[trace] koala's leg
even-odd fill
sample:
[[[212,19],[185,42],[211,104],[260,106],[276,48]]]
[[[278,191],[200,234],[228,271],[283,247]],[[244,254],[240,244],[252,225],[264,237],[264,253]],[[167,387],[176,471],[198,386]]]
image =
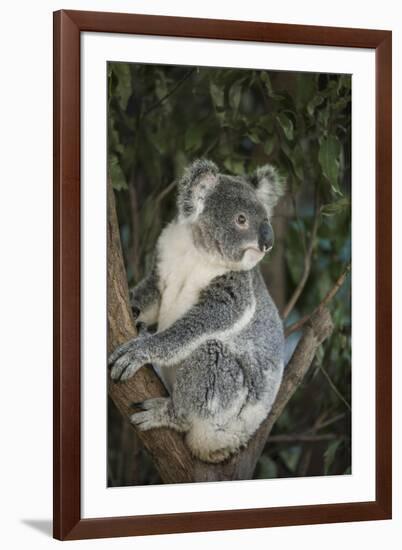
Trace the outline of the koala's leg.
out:
[[[189,357],[178,369],[172,398],[175,409],[181,416],[189,419],[190,426],[186,434],[186,442],[195,456],[203,461],[217,463],[226,459],[239,450],[242,445],[246,444],[251,434],[239,421],[239,416],[247,405],[249,397],[249,390],[242,363],[239,359],[228,347],[218,340],[208,340]]]
[[[154,398],[146,400],[140,403],[135,404],[136,407],[142,409],[143,412],[139,412],[132,414],[129,420],[141,430],[147,430],[157,428],[165,427],[173,429],[179,432],[186,432],[189,426],[185,419],[178,417],[174,409],[172,401],[170,397],[165,398]]]

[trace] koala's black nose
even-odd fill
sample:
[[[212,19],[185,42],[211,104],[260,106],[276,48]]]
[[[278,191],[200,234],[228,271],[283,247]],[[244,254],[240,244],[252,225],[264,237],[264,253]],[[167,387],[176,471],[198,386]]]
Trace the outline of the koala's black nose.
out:
[[[272,227],[270,223],[266,219],[260,226],[259,230],[258,241],[258,245],[261,251],[264,252],[269,251],[273,247],[274,241],[274,235]]]

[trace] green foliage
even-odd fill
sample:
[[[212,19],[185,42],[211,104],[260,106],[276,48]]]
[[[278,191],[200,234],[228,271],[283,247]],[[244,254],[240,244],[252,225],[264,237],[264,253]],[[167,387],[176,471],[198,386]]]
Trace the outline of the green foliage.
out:
[[[330,183],[332,191],[337,194],[342,194],[339,187],[339,171],[341,148],[341,144],[336,136],[329,136],[322,139],[320,143],[319,154],[319,162],[322,168],[323,174]]]
[[[350,259],[351,251],[350,167],[351,149],[351,75],[280,72],[237,69],[134,64],[111,62],[108,66],[108,132],[109,174],[116,192],[123,247],[130,285],[140,280],[149,264],[155,241],[165,223],[174,215],[175,183],[188,163],[199,157],[211,158],[222,170],[235,174],[248,174],[263,163],[273,163],[287,179],[288,197],[281,215],[285,217],[284,245],[280,260],[286,273],[283,291],[285,301],[292,295],[302,276],[306,251],[316,214],[320,220],[313,250],[311,270],[304,290],[289,319],[289,323],[312,311],[332,287]],[[313,368],[285,410],[274,429],[273,434],[305,432],[335,436],[312,444],[273,444],[261,458],[256,474],[265,477],[344,473],[350,466],[350,414],[345,402],[350,404],[350,280],[330,303],[335,325],[334,334],[324,345]]]

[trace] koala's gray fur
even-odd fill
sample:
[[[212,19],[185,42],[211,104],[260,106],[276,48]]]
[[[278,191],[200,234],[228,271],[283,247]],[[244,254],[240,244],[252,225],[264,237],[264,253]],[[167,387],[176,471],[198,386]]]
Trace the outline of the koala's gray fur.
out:
[[[112,379],[127,380],[144,364],[151,363],[160,375],[171,395],[166,398],[150,399],[138,405],[143,410],[132,415],[131,421],[143,430],[166,426],[185,434],[186,441],[195,456],[207,462],[221,462],[246,444],[270,411],[282,378],[284,342],[282,323],[264,282],[257,264],[272,247],[273,235],[269,221],[274,207],[284,190],[283,183],[272,166],[261,167],[249,179],[219,174],[216,165],[206,160],[197,160],[188,168],[179,184],[177,201],[178,215],[162,232],[157,243],[154,265],[149,275],[133,289],[131,298],[133,309],[139,316],[140,321],[158,326],[154,335],[145,331],[116,350],[109,359]]]

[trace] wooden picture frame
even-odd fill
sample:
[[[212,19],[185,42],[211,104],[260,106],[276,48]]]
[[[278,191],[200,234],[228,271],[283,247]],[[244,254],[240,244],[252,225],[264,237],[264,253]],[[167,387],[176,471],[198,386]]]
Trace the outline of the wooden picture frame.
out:
[[[392,33],[388,31],[203,19],[62,10],[54,13],[54,324],[54,537],[62,540],[202,531],[384,519],[391,518],[392,503],[391,422],[391,328],[392,306],[391,281],[391,153],[391,104]],[[80,192],[80,36],[82,32],[123,33],[145,35],[262,42],[374,49],[376,60],[376,497],[375,501],[283,507],[88,519],[81,519],[81,503],[80,440],[81,436],[80,387],[81,249]]]

